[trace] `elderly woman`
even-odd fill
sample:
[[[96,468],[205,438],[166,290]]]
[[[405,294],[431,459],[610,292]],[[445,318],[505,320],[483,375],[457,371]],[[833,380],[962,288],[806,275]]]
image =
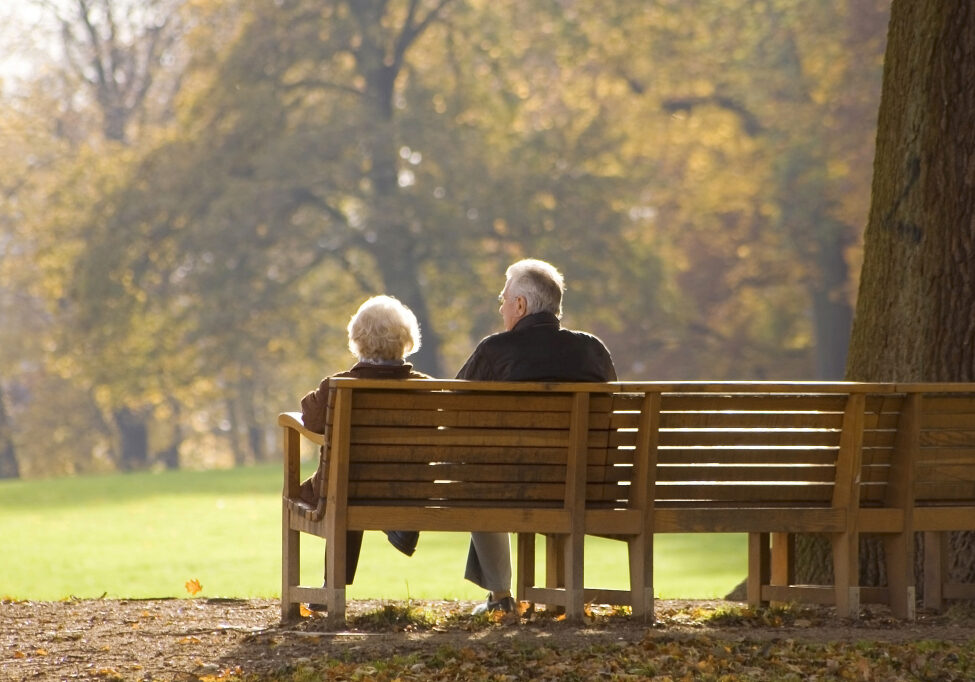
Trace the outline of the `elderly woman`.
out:
[[[370,298],[361,305],[348,324],[349,349],[358,361],[351,369],[333,376],[376,379],[396,379],[431,378],[426,375],[415,371],[405,358],[420,348],[420,333],[416,317],[409,308],[393,297],[383,295]],[[302,416],[306,428],[324,434],[329,392],[328,380],[332,377],[326,377],[316,390],[310,392],[301,399]],[[326,494],[327,465],[327,445],[322,447],[319,465],[315,473],[300,484],[300,499],[311,506],[318,506]],[[347,538],[347,583],[352,583],[358,561],[362,540],[362,531],[349,531]],[[411,531],[385,531],[389,540],[403,554],[413,555],[419,534]],[[325,608],[314,603],[311,608]]]

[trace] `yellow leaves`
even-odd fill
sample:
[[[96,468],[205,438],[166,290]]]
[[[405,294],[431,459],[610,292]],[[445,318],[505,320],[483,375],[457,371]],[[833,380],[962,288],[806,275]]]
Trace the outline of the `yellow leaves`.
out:
[[[198,579],[193,579],[189,580],[183,585],[188,593],[195,596],[198,593],[203,589],[201,584]]]
[[[304,604],[299,604],[299,612],[301,617],[306,618],[313,616],[315,612],[311,610]]]
[[[20,650],[15,650],[12,654],[13,658],[19,660],[26,659],[30,656],[28,654]],[[34,656],[45,657],[49,655],[49,653],[46,649],[38,648],[33,653]]]
[[[202,682],[216,682],[222,680],[227,680],[243,677],[243,671],[242,667],[238,665],[230,668],[226,668],[213,675],[204,675],[197,678]]]

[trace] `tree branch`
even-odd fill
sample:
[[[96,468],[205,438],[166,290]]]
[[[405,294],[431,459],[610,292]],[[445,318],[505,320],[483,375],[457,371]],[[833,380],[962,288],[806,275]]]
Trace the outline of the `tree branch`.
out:
[[[410,45],[426,30],[433,21],[437,20],[444,8],[455,0],[442,0],[418,23],[413,23],[420,0],[411,0],[408,15],[394,47],[393,62],[394,73],[398,73],[405,58],[405,54]]]
[[[283,84],[283,88],[287,91],[292,91],[304,88],[332,90],[362,97],[367,94],[361,90],[351,86],[315,78],[307,78],[290,83]]]
[[[739,118],[744,130],[751,137],[755,137],[765,129],[756,116],[743,105],[727,96],[719,95],[709,95],[696,97],[676,98],[665,100],[662,104],[663,110],[669,113],[675,113],[679,111],[689,112],[699,106],[715,106],[729,111],[736,114]]]

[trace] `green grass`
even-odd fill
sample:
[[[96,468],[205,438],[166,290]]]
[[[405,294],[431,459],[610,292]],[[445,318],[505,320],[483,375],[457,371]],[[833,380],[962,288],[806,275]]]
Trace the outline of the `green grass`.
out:
[[[0,595],[21,599],[52,600],[74,597],[144,598],[189,596],[184,584],[193,578],[202,584],[201,597],[277,597],[280,592],[280,466],[268,465],[221,471],[144,473],[0,482],[0,535],[5,553],[0,574]],[[483,591],[462,579],[469,537],[460,533],[423,533],[416,555],[408,559],[389,546],[380,532],[366,533],[356,582],[349,588],[348,598],[481,599]],[[746,575],[746,541],[744,535],[658,535],[655,539],[655,593],[662,598],[718,598],[732,589]],[[624,543],[587,537],[586,566],[587,586],[626,587],[626,557]],[[314,585],[321,577],[323,541],[302,535],[302,581]]]

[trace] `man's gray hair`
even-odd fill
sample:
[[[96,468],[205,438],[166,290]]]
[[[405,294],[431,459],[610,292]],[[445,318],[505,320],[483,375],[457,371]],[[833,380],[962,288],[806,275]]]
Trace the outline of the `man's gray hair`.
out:
[[[525,297],[527,313],[550,312],[560,319],[562,314],[561,303],[564,290],[564,280],[562,274],[552,265],[544,261],[535,259],[525,259],[512,264],[506,271],[509,295]]]

